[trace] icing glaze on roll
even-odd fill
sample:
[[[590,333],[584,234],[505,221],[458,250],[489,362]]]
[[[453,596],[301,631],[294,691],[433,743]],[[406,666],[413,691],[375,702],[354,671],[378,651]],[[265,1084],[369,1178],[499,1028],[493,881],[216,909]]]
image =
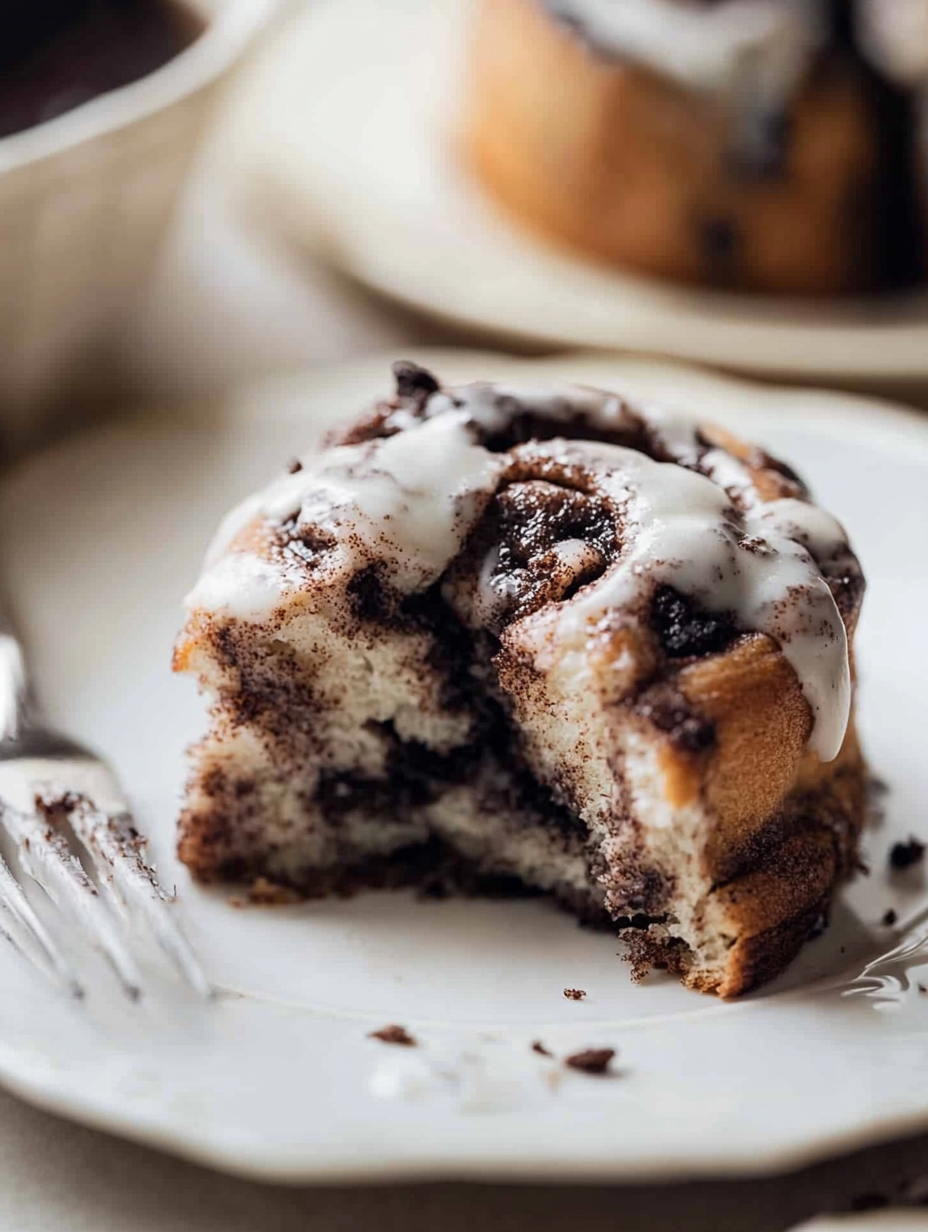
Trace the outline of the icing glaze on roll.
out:
[[[817,0],[725,0],[708,6],[675,0],[543,0],[549,12],[572,27],[597,51],[614,57],[631,60],[697,89],[715,89],[728,85],[739,68],[749,60],[755,71],[768,80],[770,89],[783,94],[795,84],[824,35],[823,5]]]
[[[928,80],[928,0],[867,0],[856,8],[856,20],[859,39],[863,49],[872,61],[893,80],[908,86],[924,85]]]
[[[484,544],[474,569],[448,598],[464,621],[499,630],[545,606],[556,611],[560,635],[569,642],[586,636],[609,612],[646,623],[648,605],[663,586],[730,621],[737,631],[768,634],[794,669],[814,719],[810,745],[824,761],[837,756],[852,705],[847,634],[836,594],[848,578],[860,582],[858,567],[839,523],[806,500],[802,483],[761,451],[739,457],[724,447],[724,434],[654,408],[634,408],[616,394],[573,386],[533,389],[483,383],[448,389],[413,384],[375,409],[368,426],[281,479],[229,516],[211,550],[207,569],[188,601],[191,608],[266,620],[285,594],[375,565],[396,591],[409,594],[433,586],[473,543]],[[779,469],[777,499],[764,498],[755,475]],[[503,525],[515,526],[521,544],[514,555]],[[545,518],[558,520],[559,533],[546,535]]]
[[[765,633],[777,643],[797,674],[815,720],[810,744],[824,761],[836,757],[842,743],[850,710],[851,690],[846,630],[836,603],[817,561],[843,555],[848,548],[843,530],[833,518],[809,503],[790,499],[752,504],[742,512],[734,510],[727,492],[711,479],[669,463],[658,463],[638,453],[617,446],[574,446],[602,475],[603,488],[624,505],[624,548],[616,565],[595,585],[582,590],[565,608],[561,624],[565,630],[594,624],[613,608],[633,607],[644,585],[669,584],[711,611],[730,613],[739,628]]]

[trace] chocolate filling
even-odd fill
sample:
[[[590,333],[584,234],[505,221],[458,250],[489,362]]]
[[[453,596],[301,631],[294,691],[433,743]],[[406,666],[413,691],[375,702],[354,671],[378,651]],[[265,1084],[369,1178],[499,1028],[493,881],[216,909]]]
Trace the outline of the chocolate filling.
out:
[[[490,633],[468,631],[442,599],[440,583],[421,593],[402,598],[385,585],[376,566],[358,573],[348,588],[364,599],[354,608],[362,618],[389,627],[430,632],[432,638],[427,661],[444,676],[443,703],[451,710],[470,714],[471,739],[447,752],[437,751],[418,741],[400,738],[392,721],[368,724],[368,730],[377,733],[387,747],[385,774],[381,776],[359,776],[353,772],[325,771],[321,777],[317,797],[329,821],[356,808],[405,818],[413,810],[436,799],[446,787],[479,781],[485,784],[479,803],[483,811],[521,814],[575,842],[587,839],[587,827],[563,801],[557,789],[541,783],[529,767],[502,691],[495,687],[494,659],[500,645]]]
[[[728,615],[706,612],[696,601],[665,585],[657,588],[653,597],[650,614],[650,623],[666,655],[671,658],[695,657],[722,651],[734,640],[738,631]]]
[[[535,612],[548,603],[567,600],[581,588],[600,577],[617,552],[617,531],[615,515],[603,498],[544,480],[530,480],[505,487],[495,498],[470,550],[481,555],[494,546],[498,555],[487,584],[499,597],[488,623],[497,634],[509,623]],[[559,554],[567,544],[569,556]]]
[[[534,413],[516,403],[510,420],[501,431],[480,433],[480,443],[491,452],[507,452],[519,445],[534,441],[546,441],[562,437],[571,440],[586,440],[620,445],[649,453],[649,443],[645,425],[630,411],[627,419],[614,427],[605,428],[583,413],[575,412],[559,417]]]
[[[666,734],[675,747],[690,753],[700,753],[714,746],[716,738],[715,725],[709,720],[695,713],[685,698],[670,685],[658,685],[643,695],[636,704],[636,711],[643,717],[651,721],[657,729]]]
[[[348,584],[347,593],[352,612],[358,619],[372,621],[389,628],[404,623],[401,613],[402,597],[386,580],[384,565],[380,562],[376,562],[360,570]]]

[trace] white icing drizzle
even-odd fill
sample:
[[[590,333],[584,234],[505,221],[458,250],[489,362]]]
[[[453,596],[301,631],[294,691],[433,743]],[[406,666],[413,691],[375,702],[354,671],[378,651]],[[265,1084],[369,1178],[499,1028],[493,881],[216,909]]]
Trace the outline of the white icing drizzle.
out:
[[[711,480],[744,506],[754,503],[757,498],[750,472],[739,458],[719,447],[707,448],[701,443],[698,428],[698,420],[675,409],[649,404],[638,410],[646,419],[654,439],[658,441],[669,457],[680,465],[707,475]]]
[[[220,557],[207,567],[184,601],[190,611],[200,610],[231,616],[244,621],[260,621],[266,618],[287,591],[296,589],[298,582],[297,572],[288,570],[277,563],[250,552],[232,552],[228,555]]]
[[[846,538],[838,522],[807,502],[789,499],[754,504],[737,515],[724,489],[708,478],[672,463],[657,463],[635,451],[616,446],[572,442],[568,452],[585,455],[602,473],[600,487],[622,507],[628,528],[619,559],[598,582],[581,590],[564,608],[560,624],[567,633],[590,627],[611,608],[631,608],[640,597],[644,582],[671,585],[713,612],[731,612],[738,627],[768,634],[794,668],[815,720],[809,744],[825,762],[834,758],[841,747],[850,713],[851,691],[847,636],[837,605],[814,557],[831,558],[847,552]]]
[[[582,386],[514,386],[502,383],[475,382],[468,385],[436,394],[428,402],[426,413],[429,419],[446,415],[449,410],[456,409],[465,412],[467,419],[489,434],[504,432],[516,417],[527,412],[550,421],[566,423],[580,415],[586,415],[599,428],[616,432],[629,429],[634,421],[624,400],[616,394]]]
[[[225,611],[246,620],[266,613],[276,585],[279,591],[297,588],[306,574],[302,563],[265,561],[257,569],[249,552],[228,552],[236,536],[259,514],[276,526],[292,520],[332,536],[338,548],[330,565],[354,570],[373,560],[382,562],[388,577],[399,590],[409,592],[427,587],[441,575],[480,516],[495,489],[497,477],[507,459],[475,445],[467,411],[453,410],[395,435],[359,445],[334,447],[296,473],[273,482],[260,497],[250,499],[227,517],[208,553],[206,572],[187,599],[188,606]]]
[[[243,504],[225,520],[207,559],[206,571],[187,601],[191,607],[256,621],[267,618],[290,590],[306,587],[309,567],[351,575],[366,564],[379,562],[397,588],[408,593],[435,583],[458,554],[494,493],[511,456],[477,444],[482,434],[501,434],[517,416],[527,414],[565,423],[582,413],[594,428],[634,433],[643,423],[652,441],[676,462],[658,463],[635,449],[579,439],[535,443],[531,455],[575,461],[593,473],[596,486],[620,511],[622,526],[618,556],[602,575],[560,606],[564,636],[591,631],[610,607],[640,612],[651,589],[667,583],[713,612],[729,612],[740,629],[769,634],[795,670],[815,720],[809,744],[824,761],[837,755],[848,723],[851,695],[847,635],[826,577],[856,567],[842,529],[830,515],[801,499],[759,500],[747,467],[726,451],[702,445],[694,421],[653,408],[633,410],[617,395],[578,387],[530,389],[481,383],[433,394],[422,419],[404,412],[404,430],[362,444],[332,448]],[[280,551],[241,548],[235,538],[257,517],[273,528],[290,523],[323,532],[332,542],[313,563]],[[491,550],[475,583],[477,608],[499,602],[507,577],[494,574],[499,552]],[[599,551],[581,540],[566,540],[553,549],[558,564],[579,574]]]
[[[577,24],[592,44],[611,55],[634,61],[698,89],[717,89],[729,85],[746,64],[750,62],[761,100],[773,104],[786,98],[802,74],[823,35],[822,4],[817,0],[730,0],[710,6],[690,4],[683,0],[546,0],[549,11]]]
[[[362,445],[329,449],[318,466],[291,477],[302,482],[264,501],[263,512],[274,521],[290,518],[319,527],[363,554],[373,551],[383,562],[392,581],[403,592],[423,588],[437,579],[457,552],[495,490],[497,476],[506,460],[474,444],[466,413],[457,411],[431,419],[414,429]]]
[[[905,85],[924,85],[928,80],[928,0],[864,0],[855,10],[858,37],[865,52],[877,66],[889,76]]]

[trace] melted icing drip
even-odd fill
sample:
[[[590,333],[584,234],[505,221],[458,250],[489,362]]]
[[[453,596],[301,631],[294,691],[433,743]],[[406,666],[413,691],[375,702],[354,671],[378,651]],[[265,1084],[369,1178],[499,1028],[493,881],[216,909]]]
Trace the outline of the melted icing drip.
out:
[[[848,549],[843,531],[832,517],[808,503],[788,499],[754,504],[741,514],[734,509],[725,490],[709,478],[673,464],[655,462],[636,452],[618,447],[572,443],[568,448],[588,453],[595,465],[603,465],[602,487],[626,512],[626,544],[617,562],[596,586],[584,589],[564,610],[561,625],[568,634],[596,623],[611,608],[634,607],[645,583],[669,585],[693,598],[710,611],[731,613],[738,627],[767,634],[776,641],[795,670],[815,719],[810,745],[823,760],[832,760],[840,749],[849,717],[851,693],[847,637],[838,607],[817,561],[842,558]]]
[[[612,56],[632,60],[698,89],[728,88],[748,66],[754,83],[753,97],[769,104],[781,104],[797,83],[824,35],[823,7],[820,0],[728,0],[710,5],[694,5],[675,0],[622,0],[621,4],[604,0],[544,0],[550,13],[575,29],[594,47]]]
[[[905,85],[924,85],[928,80],[928,0],[869,0],[856,8],[856,15],[859,41],[869,58],[888,76]]]
[[[418,425],[414,432],[407,431],[359,446],[336,447],[326,452],[319,464],[292,476],[263,500],[262,513],[273,521],[292,520],[321,528],[362,556],[372,551],[385,563],[387,576],[402,591],[422,590],[438,578],[478,518],[495,489],[495,479],[504,462],[474,443],[466,414],[457,411]]]
[[[267,611],[270,593],[300,587],[307,561],[273,558],[256,567],[251,552],[234,551],[236,539],[256,517],[275,525],[312,526],[331,540],[335,550],[322,565],[356,571],[375,560],[384,562],[386,577],[403,593],[425,589],[440,576],[479,518],[492,493],[505,460],[475,444],[466,411],[454,411],[423,423],[409,418],[414,429],[358,445],[332,447],[314,462],[308,458],[297,473],[285,476],[231,513],[223,523],[207,555],[207,570],[188,599],[189,605],[223,609],[246,620]]]
[[[448,597],[465,622],[494,630],[554,604],[565,642],[592,635],[606,612],[619,608],[638,620],[659,587],[669,587],[741,629],[770,635],[794,668],[814,718],[810,745],[824,761],[836,756],[849,719],[851,688],[846,629],[828,581],[860,576],[842,528],[831,516],[802,499],[760,500],[748,466],[725,450],[704,441],[694,421],[654,409],[633,410],[615,394],[575,387],[535,390],[479,383],[384,404],[380,435],[330,449],[235,510],[222,526],[189,605],[252,620],[268,617],[287,592],[323,580],[328,569],[349,577],[375,562],[398,592],[420,592],[440,579],[475,532],[491,534],[464,590]],[[550,439],[512,447],[528,424],[569,431],[574,440]],[[255,522],[284,545],[257,549],[248,532]]]

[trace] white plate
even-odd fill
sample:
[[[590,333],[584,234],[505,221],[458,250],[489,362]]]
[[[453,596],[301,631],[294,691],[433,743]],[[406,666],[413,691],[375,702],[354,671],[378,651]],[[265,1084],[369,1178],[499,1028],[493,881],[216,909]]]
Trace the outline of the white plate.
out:
[[[792,1232],[926,1232],[928,1228],[928,1214],[923,1210],[899,1210],[879,1210],[863,1214],[823,1216],[794,1228]]]
[[[449,379],[560,374],[705,408],[803,466],[827,504],[846,519],[872,582],[860,639],[862,730],[874,766],[890,783],[887,821],[866,840],[873,872],[845,893],[831,927],[775,986],[735,1005],[702,997],[657,974],[633,986],[612,937],[578,929],[570,918],[541,901],[420,903],[403,893],[278,908],[231,908],[224,893],[196,889],[172,858],[172,831],[183,773],[182,750],[204,721],[194,690],[168,673],[171,643],[206,540],[224,507],[275,472],[334,415],[351,414],[389,383],[386,356],[242,393],[218,409],[114,425],[71,440],[24,465],[0,484],[0,569],[33,653],[41,695],[55,722],[109,754],[130,786],[167,884],[177,883],[189,932],[217,983],[238,993],[203,1007],[154,971],[155,993],[141,1005],[126,1004],[101,968],[84,1007],[46,989],[7,947],[0,951],[0,1078],[45,1108],[239,1172],[294,1180],[442,1175],[568,1178],[719,1174],[775,1169],[928,1125],[928,998],[914,989],[905,963],[885,964],[867,995],[841,995],[864,964],[898,939],[878,921],[891,905],[908,929],[928,906],[928,894],[918,871],[892,884],[884,869],[892,838],[926,831],[928,683],[925,649],[928,423],[911,413],[831,395],[753,388],[686,371],[611,360],[531,363],[449,352],[417,356]],[[618,1075],[602,1080],[565,1072],[529,1050],[537,1038],[559,1053],[597,1044],[619,1048]],[[416,1051],[368,1040],[366,1033],[391,1021],[405,1024],[422,1042]],[[565,986],[588,990],[580,1004],[564,1000]]]
[[[229,157],[238,160],[262,210],[292,239],[322,248],[343,270],[376,290],[439,318],[500,336],[539,343],[650,352],[754,373],[859,382],[928,378],[928,294],[894,305],[793,303],[679,288],[601,268],[534,238],[505,217],[455,163],[451,141],[460,94],[459,76],[472,0],[343,0],[313,6],[285,29],[250,80],[226,126]]]

